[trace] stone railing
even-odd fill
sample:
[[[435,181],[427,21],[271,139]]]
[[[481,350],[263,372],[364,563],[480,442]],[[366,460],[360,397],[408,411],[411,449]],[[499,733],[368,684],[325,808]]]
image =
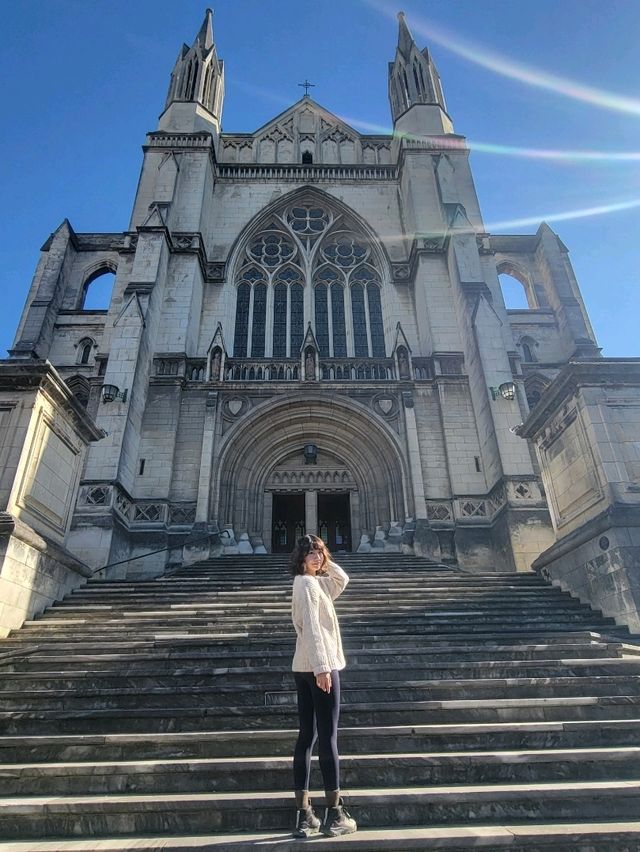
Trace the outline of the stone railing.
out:
[[[300,381],[300,361],[296,359],[282,359],[278,360],[268,359],[235,359],[226,361],[224,373],[224,381],[228,382],[235,381]]]
[[[393,381],[396,377],[395,363],[393,359],[371,358],[367,359],[357,358],[320,359],[320,381]]]
[[[219,178],[243,179],[247,180],[266,179],[285,181],[316,181],[355,180],[396,181],[398,177],[398,169],[396,165],[352,164],[308,164],[264,164],[246,163],[230,164],[222,163],[217,166]]]
[[[394,360],[390,358],[335,358],[331,359],[321,358],[319,365],[319,378],[320,382],[367,381],[395,381],[396,371]],[[233,359],[226,362],[224,373],[224,382],[247,381],[267,382],[272,381],[299,381],[303,379],[300,363],[297,359]]]

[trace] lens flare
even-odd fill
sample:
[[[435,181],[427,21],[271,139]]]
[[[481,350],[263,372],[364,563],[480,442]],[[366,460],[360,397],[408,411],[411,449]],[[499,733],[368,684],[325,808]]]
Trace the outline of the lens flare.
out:
[[[530,86],[551,91],[559,95],[609,110],[640,116],[640,100],[583,84],[578,82],[504,57],[468,40],[453,34],[424,19],[412,18],[412,29],[430,43],[435,43],[468,61],[492,71],[500,75],[526,84]],[[371,0],[364,0],[370,7],[390,17],[395,19],[395,12],[386,4]]]
[[[542,220],[547,223],[579,219],[611,214],[640,207],[640,197],[629,200],[554,213],[548,213],[536,216],[500,221],[486,224],[487,232],[539,225]]]
[[[640,151],[607,151],[583,149],[554,149],[522,147],[465,139],[457,136],[449,137],[445,136],[423,137],[396,131],[394,136],[412,141],[432,141],[435,147],[463,150],[468,149],[472,151],[489,154],[521,158],[573,162],[600,162],[623,163],[640,161]],[[394,128],[369,122],[355,117],[340,115],[341,119],[352,127],[378,134],[394,135]]]

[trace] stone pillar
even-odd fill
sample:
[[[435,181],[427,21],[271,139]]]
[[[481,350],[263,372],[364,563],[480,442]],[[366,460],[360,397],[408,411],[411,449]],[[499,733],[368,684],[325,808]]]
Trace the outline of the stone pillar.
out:
[[[207,397],[201,454],[201,459],[195,522],[183,548],[183,563],[188,564],[205,559],[212,555],[221,555],[223,544],[220,540],[219,535],[209,536],[210,505],[212,482],[212,463],[215,446],[215,433],[217,417],[218,397],[218,392],[210,392]]]
[[[307,534],[318,535],[318,491],[305,491],[305,528]]]
[[[635,632],[640,631],[640,450],[640,358],[570,362],[558,375],[518,432],[520,436],[534,441],[557,540],[534,561],[533,568],[545,577]]]
[[[402,392],[404,408],[408,451],[412,485],[416,527],[414,537],[414,548],[416,555],[434,559],[440,559],[440,550],[437,535],[430,527],[427,518],[425,493],[417,431],[417,427],[413,397],[410,392]],[[397,519],[403,522],[405,519]]]
[[[0,361],[0,637],[20,627],[25,619],[34,617],[85,581],[91,574],[90,568],[77,556],[78,551],[70,552],[69,532],[87,445],[104,437],[51,364],[43,361]],[[108,489],[103,489],[102,498],[108,499]]]

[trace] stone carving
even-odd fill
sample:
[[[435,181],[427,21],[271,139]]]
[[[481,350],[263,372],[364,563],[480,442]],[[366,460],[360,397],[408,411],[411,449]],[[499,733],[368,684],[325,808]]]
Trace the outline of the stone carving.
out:
[[[214,352],[211,364],[211,381],[219,381],[220,377],[221,363],[221,352],[218,348]]]
[[[397,355],[398,360],[399,378],[402,380],[410,379],[410,369],[408,355],[404,347],[399,347]]]
[[[312,350],[307,350],[305,361],[305,380],[308,381],[315,380],[316,376],[315,360],[315,356]]]
[[[105,506],[110,504],[110,500],[111,486],[97,486],[87,489],[84,493],[84,504],[90,506]]]
[[[171,505],[169,509],[169,521],[170,525],[190,525],[195,522],[196,510],[195,504],[189,504],[187,505],[181,504]]]
[[[487,508],[484,500],[467,500],[462,502],[460,507],[462,517],[487,517]]]
[[[427,519],[431,521],[453,521],[453,514],[450,505],[447,503],[442,502],[440,503],[427,503]]]
[[[223,281],[225,276],[225,264],[218,262],[207,263],[206,269],[207,271],[207,280],[213,282]]]
[[[163,504],[153,503],[139,503],[134,505],[134,511],[133,522],[162,522],[164,514],[164,508]]]

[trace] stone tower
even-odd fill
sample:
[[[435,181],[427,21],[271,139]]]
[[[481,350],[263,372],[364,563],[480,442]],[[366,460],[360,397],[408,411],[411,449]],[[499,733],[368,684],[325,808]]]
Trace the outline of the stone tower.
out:
[[[65,546],[93,568],[168,546],[171,551],[113,569],[113,575],[159,572],[169,562],[210,553],[288,551],[302,532],[318,532],[339,550],[409,551],[465,566],[526,569],[554,537],[531,448],[513,432],[548,383],[568,360],[599,354],[564,245],[545,224],[534,235],[492,236],[483,226],[464,137],[455,133],[435,64],[428,50],[419,50],[400,14],[398,46],[388,74],[393,133],[362,135],[307,95],[253,133],[221,132],[225,72],[215,46],[210,10],[194,42],[179,51],[158,129],[147,136],[139,185],[128,230],[118,234],[76,234],[66,220],[45,244],[11,355],[24,363],[47,358],[106,435],[89,445]],[[527,291],[529,310],[507,311],[497,275],[516,275]],[[86,296],[103,272],[115,273],[112,297],[104,310],[91,309]]]

